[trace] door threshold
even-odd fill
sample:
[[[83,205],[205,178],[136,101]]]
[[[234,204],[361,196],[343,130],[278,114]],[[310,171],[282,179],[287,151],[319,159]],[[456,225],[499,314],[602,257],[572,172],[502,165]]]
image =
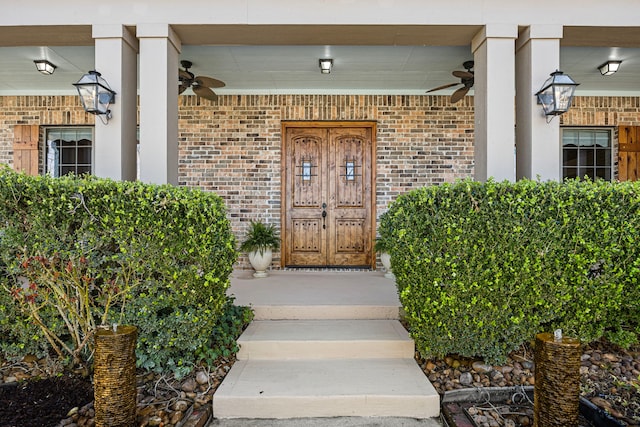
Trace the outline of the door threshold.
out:
[[[362,271],[374,271],[370,266],[286,266],[281,270],[286,271],[302,271],[321,272],[325,271],[330,272],[339,272]]]

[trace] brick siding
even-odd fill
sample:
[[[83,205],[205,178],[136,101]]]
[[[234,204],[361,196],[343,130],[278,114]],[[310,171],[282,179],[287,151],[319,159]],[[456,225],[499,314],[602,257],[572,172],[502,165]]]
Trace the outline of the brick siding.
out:
[[[640,126],[640,97],[576,97],[573,102],[572,107],[569,111],[561,116],[561,124],[567,126],[607,126],[614,127],[627,125],[628,126]]]
[[[214,107],[194,97],[180,97],[179,184],[196,187],[215,192],[227,200],[230,217],[241,239],[249,220],[261,219],[279,225],[281,209],[281,121],[306,120],[377,121],[377,210],[380,215],[396,196],[412,188],[473,176],[473,110],[471,97],[453,106],[442,96],[363,96],[297,95],[253,95],[249,96],[220,96]],[[274,264],[279,265],[280,255],[275,253]]]
[[[375,121],[377,125],[377,208],[378,216],[400,194],[417,187],[436,184],[473,176],[473,135],[474,127],[473,98],[469,97],[452,106],[446,96],[316,95],[224,95],[214,103],[191,96],[180,96],[179,103],[179,184],[215,192],[226,200],[234,232],[241,239],[250,220],[262,219],[279,225],[281,208],[281,122],[297,120]],[[12,164],[13,126],[17,124],[37,124],[42,126],[73,125],[93,125],[94,117],[82,110],[77,96],[0,96],[0,163]],[[601,126],[640,125],[640,97],[576,97],[572,110],[560,117],[562,125]],[[238,266],[249,267],[243,255]],[[274,265],[279,265],[279,254],[275,254]]]

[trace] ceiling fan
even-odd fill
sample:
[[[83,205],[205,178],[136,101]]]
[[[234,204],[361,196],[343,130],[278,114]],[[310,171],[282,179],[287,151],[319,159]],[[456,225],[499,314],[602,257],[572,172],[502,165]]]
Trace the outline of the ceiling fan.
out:
[[[452,94],[451,98],[451,102],[455,103],[459,101],[464,97],[474,84],[474,73],[472,70],[474,66],[474,61],[464,61],[463,66],[467,71],[463,71],[457,70],[452,72],[453,76],[460,78],[460,82],[448,84],[434,88],[425,93],[429,93],[458,85],[463,83],[464,86],[458,89]]]
[[[183,93],[187,88],[191,87],[194,93],[198,96],[213,101],[217,100],[217,96],[211,88],[220,88],[225,86],[225,83],[219,80],[210,77],[202,76],[196,76],[188,70],[193,66],[192,61],[182,60],[180,63],[184,69],[179,69],[179,94]]]

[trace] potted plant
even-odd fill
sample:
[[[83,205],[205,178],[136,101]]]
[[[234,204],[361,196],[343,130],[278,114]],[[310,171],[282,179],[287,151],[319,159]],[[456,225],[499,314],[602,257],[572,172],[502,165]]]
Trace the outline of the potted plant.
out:
[[[251,221],[250,226],[244,241],[240,246],[240,250],[247,253],[250,262],[255,271],[253,276],[258,278],[267,276],[266,270],[271,264],[273,250],[278,250],[280,246],[280,239],[274,224],[266,224],[260,221]]]
[[[378,237],[375,244],[374,248],[376,252],[380,253],[380,259],[383,266],[385,270],[385,277],[391,279],[395,279],[391,267],[391,260],[390,251],[392,246],[390,241],[386,238]]]

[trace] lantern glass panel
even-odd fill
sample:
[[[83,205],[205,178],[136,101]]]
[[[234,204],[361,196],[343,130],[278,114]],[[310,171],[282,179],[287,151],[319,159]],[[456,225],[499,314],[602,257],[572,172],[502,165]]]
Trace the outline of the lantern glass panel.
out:
[[[566,112],[570,108],[573,95],[574,88],[573,86],[557,85],[554,90],[554,94],[555,104],[554,111],[559,112]]]
[[[85,85],[81,86],[77,86],[83,108],[88,112],[96,112],[97,108],[96,101],[97,97],[96,93],[97,93],[96,87],[92,85]]]

